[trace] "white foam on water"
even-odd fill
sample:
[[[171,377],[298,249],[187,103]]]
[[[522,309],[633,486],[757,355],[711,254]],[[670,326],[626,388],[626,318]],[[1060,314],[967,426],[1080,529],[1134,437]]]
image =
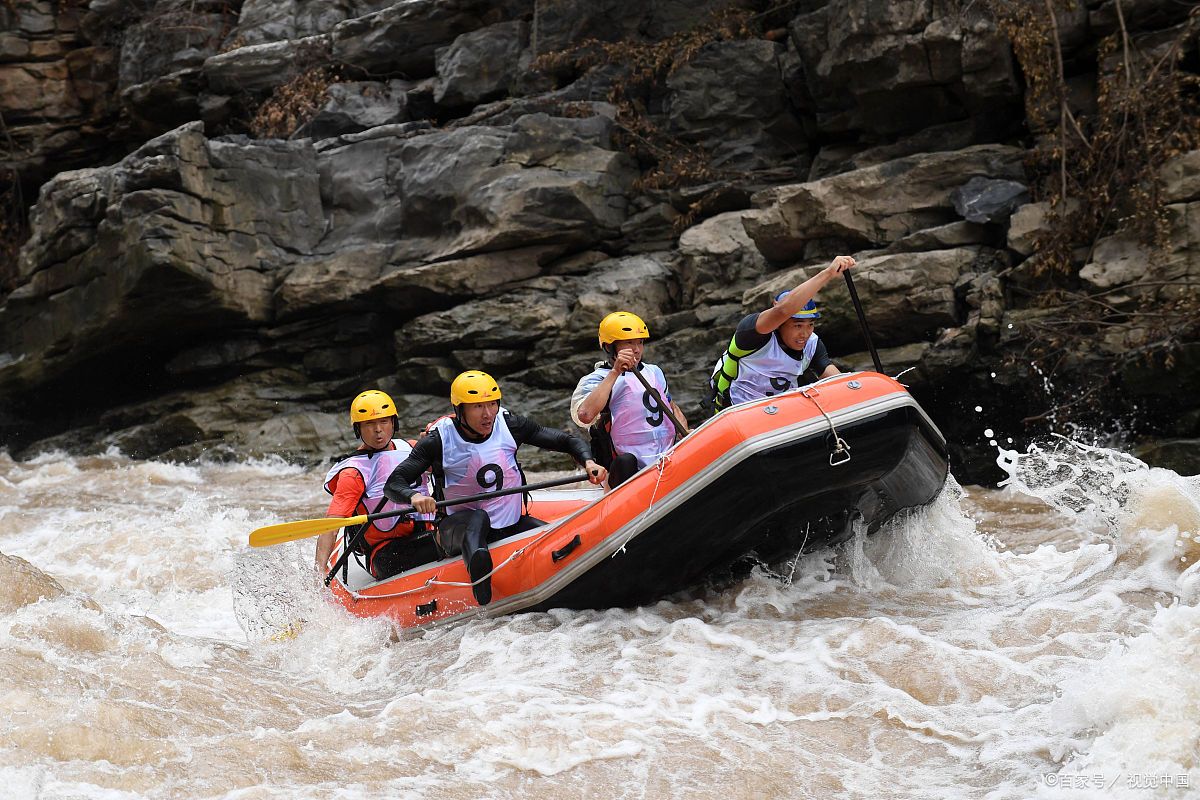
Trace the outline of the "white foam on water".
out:
[[[1200,786],[1196,770],[1196,607],[1200,597],[1198,484],[1115,452],[1061,443],[1010,456],[1017,480],[1002,493],[960,488],[951,480],[935,501],[845,545],[764,567],[731,586],[676,597],[640,609],[550,612],[472,621],[460,627],[394,636],[386,622],[356,619],[313,588],[312,539],[251,551],[245,535],[262,524],[324,515],[319,473],[270,460],[240,465],[145,465],[113,455],[14,462],[0,454],[0,644],[0,778],[46,797],[205,798],[577,796],[1004,798],[1096,796],[1066,784],[1180,769]],[[1188,796],[1173,785],[1152,796]],[[298,619],[294,635],[271,639]]]

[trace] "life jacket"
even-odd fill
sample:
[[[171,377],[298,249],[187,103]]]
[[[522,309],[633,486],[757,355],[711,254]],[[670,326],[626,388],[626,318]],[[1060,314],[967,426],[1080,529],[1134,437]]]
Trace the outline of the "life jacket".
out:
[[[449,500],[525,484],[524,475],[515,457],[518,446],[506,422],[506,410],[500,406],[492,431],[486,440],[477,443],[468,441],[459,434],[453,418],[445,417],[435,422],[433,428],[438,431],[442,446],[442,469],[434,475],[444,500]],[[524,499],[520,493],[463,504],[451,507],[458,510],[477,509],[487,512],[492,528],[503,528],[518,522],[524,510]]]
[[[348,468],[358,472],[365,486],[365,491],[356,504],[355,515],[370,514],[397,509],[406,506],[393,502],[384,496],[383,489],[394,468],[407,458],[413,447],[403,439],[392,439],[393,449],[374,451],[356,451],[340,458],[327,473],[324,484],[325,489],[330,495],[335,493],[338,474]],[[358,553],[368,557],[368,569],[375,553],[384,543],[411,534],[415,527],[411,520],[396,516],[383,518],[367,523],[367,528],[356,549]],[[420,488],[419,482],[412,488]]]
[[[607,445],[613,456],[626,453],[634,455],[640,468],[650,463],[672,446],[677,434],[674,426],[656,397],[642,385],[635,375],[624,373],[616,379],[599,423],[593,426],[593,440],[607,436]],[[666,404],[670,403],[665,375],[657,365],[641,363],[638,369]],[[592,374],[602,379],[612,370],[608,363],[601,363]],[[599,438],[595,432],[598,428],[603,432]]]
[[[818,338],[814,331],[806,342],[800,359],[793,358],[781,345],[774,331],[767,342],[758,349],[747,351],[737,347],[735,339],[731,339],[730,345],[714,367],[710,383],[716,409],[721,410],[737,404],[768,397],[802,385],[803,376],[816,353]]]

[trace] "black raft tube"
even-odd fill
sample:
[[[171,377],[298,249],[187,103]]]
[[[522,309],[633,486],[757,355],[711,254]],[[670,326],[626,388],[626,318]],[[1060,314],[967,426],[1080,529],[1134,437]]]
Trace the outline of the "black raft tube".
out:
[[[883,369],[876,349],[873,343],[863,309],[849,270],[843,271],[850,297],[858,317],[863,334],[875,368],[876,372],[883,374]]]

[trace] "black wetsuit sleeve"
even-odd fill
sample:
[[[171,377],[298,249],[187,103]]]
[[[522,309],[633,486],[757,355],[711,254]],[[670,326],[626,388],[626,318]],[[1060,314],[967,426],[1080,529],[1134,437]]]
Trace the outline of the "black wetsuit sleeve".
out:
[[[513,414],[506,413],[506,422],[517,444],[529,444],[546,449],[569,454],[581,466],[593,458],[589,445],[582,439],[562,431],[545,427],[530,419]]]
[[[819,379],[825,369],[833,363],[828,354],[825,344],[823,340],[818,339],[814,355],[809,367],[816,375]]]
[[[423,473],[434,465],[441,465],[442,457],[442,445],[439,433],[435,430],[424,435],[413,448],[408,457],[395,467],[385,484],[384,493],[387,498],[398,503],[407,503],[416,492],[411,486]]]
[[[742,319],[736,327],[733,339],[737,348],[743,352],[756,351],[765,345],[773,334],[769,332],[765,334],[759,332],[754,328],[760,314],[751,314]]]

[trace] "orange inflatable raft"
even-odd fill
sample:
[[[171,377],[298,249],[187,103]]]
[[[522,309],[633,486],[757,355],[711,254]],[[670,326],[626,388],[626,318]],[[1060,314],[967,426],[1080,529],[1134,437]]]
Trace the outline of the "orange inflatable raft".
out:
[[[850,373],[721,412],[617,489],[550,490],[533,493],[530,512],[548,525],[490,542],[493,563],[491,604],[480,607],[474,600],[461,557],[440,558],[429,534],[413,537],[409,569],[378,582],[350,558],[350,567],[337,573],[330,585],[336,599],[354,615],[390,617],[400,627],[432,626],[475,617],[554,608],[633,607],[700,584],[753,559],[767,563],[846,540],[858,521],[870,534],[898,512],[930,503],[942,487],[949,468],[944,438],[901,384],[879,373]],[[336,563],[346,538],[340,537],[329,564]]]

